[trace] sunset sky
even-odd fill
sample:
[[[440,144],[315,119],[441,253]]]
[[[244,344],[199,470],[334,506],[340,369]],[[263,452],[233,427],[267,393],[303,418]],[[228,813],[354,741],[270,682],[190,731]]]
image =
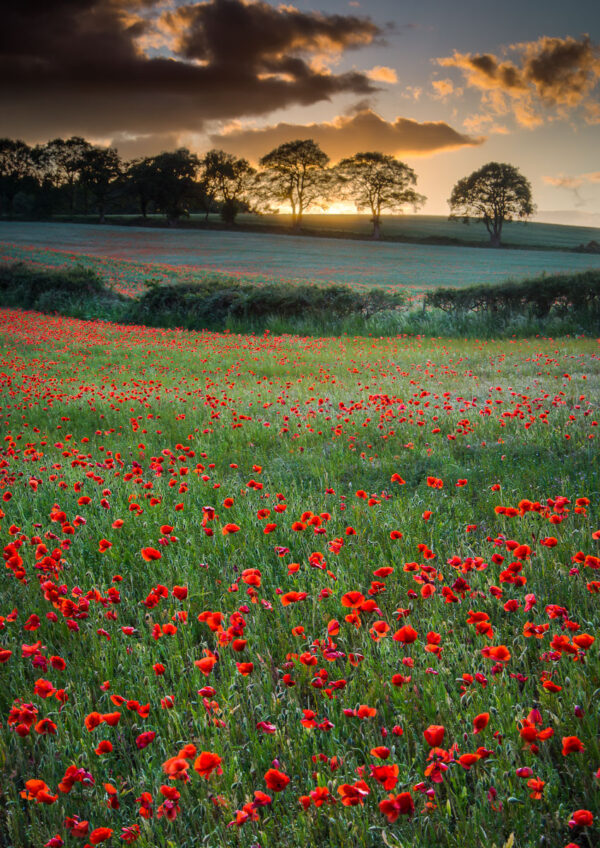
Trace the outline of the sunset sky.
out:
[[[30,143],[77,134],[101,144],[114,144],[126,158],[184,145],[200,153],[217,146],[255,160],[285,139],[314,137],[333,160],[360,150],[382,150],[406,161],[419,175],[418,190],[429,197],[423,212],[447,215],[447,199],[455,180],[491,160],[511,162],[530,178],[539,212],[561,211],[563,222],[600,223],[600,4],[595,0],[504,0],[503,4],[484,0],[315,0],[298,0],[286,4],[232,0],[49,0],[19,0],[3,10],[0,31],[0,135],[21,138]]]

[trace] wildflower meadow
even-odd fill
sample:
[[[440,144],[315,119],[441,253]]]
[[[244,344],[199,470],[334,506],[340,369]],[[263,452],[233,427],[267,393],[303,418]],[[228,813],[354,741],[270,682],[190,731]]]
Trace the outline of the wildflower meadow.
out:
[[[418,336],[317,338],[150,329],[4,309],[0,311],[2,589],[0,599],[0,844],[17,848],[104,845],[294,848],[306,845],[412,848],[596,846],[600,835],[599,655],[596,634],[600,620],[600,465],[598,461],[600,350],[596,338],[465,340]]]

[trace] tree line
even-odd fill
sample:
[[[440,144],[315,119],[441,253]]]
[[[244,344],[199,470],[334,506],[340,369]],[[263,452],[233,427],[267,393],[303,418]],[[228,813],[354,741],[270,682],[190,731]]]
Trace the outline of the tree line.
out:
[[[233,224],[241,211],[269,212],[285,204],[291,208],[293,229],[300,229],[304,213],[313,208],[326,209],[333,200],[351,201],[358,210],[370,213],[374,238],[380,237],[382,215],[402,212],[409,205],[415,212],[427,199],[416,191],[417,176],[412,168],[390,155],[375,151],[357,153],[331,166],[329,158],[313,139],[300,139],[283,143],[262,157],[256,169],[245,159],[215,148],[201,157],[184,148],[124,162],[115,148],[95,145],[76,135],[68,139],[58,138],[33,147],[20,140],[0,139],[0,215],[10,218],[16,215],[35,218],[50,218],[54,215],[96,214],[102,224],[108,211],[124,214],[139,213],[144,219],[151,213],[163,214],[171,226],[190,213],[219,214],[225,224]],[[530,217],[534,209],[530,183],[511,165],[490,163],[457,183],[449,200],[451,217],[484,222],[494,246],[500,246],[503,222]]]

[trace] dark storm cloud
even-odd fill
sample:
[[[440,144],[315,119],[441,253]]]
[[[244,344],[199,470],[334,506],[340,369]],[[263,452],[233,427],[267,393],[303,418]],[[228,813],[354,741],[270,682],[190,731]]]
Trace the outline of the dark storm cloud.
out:
[[[459,133],[444,122],[419,122],[401,117],[388,122],[371,109],[366,108],[353,115],[339,116],[332,121],[305,125],[283,123],[259,129],[235,129],[227,133],[210,135],[211,141],[214,145],[256,161],[273,148],[287,141],[299,138],[313,138],[334,162],[359,150],[375,150],[394,155],[429,155],[442,151],[480,144],[484,140]]]
[[[21,0],[3,11],[0,32],[0,134],[20,135],[32,139],[74,133],[107,137],[119,133],[140,134],[199,131],[206,121],[260,115],[295,104],[309,105],[345,91],[363,96],[376,90],[366,75],[356,72],[333,74],[314,65],[315,58],[367,44],[379,37],[379,30],[368,18],[300,12],[288,6],[275,8],[261,2],[246,3],[241,0],[212,0],[161,14],[157,0]],[[173,48],[170,56],[149,57],[140,48],[166,44]]]
[[[177,35],[176,52],[189,59],[196,59],[219,65],[228,65],[233,54],[236,64],[258,71],[280,66],[290,54],[338,50],[370,43],[380,34],[378,28],[368,20],[349,15],[327,15],[301,12],[291,6],[274,7],[265,2],[244,3],[239,0],[221,0],[216,3],[200,3],[182,6],[162,16],[162,22]]]

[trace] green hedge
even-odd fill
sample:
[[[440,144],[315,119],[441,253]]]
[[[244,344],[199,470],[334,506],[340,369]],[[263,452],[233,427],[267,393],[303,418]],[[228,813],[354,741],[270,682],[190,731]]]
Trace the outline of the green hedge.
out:
[[[95,271],[78,266],[68,269],[51,269],[39,268],[22,263],[0,266],[0,299],[3,305],[25,308],[37,308],[48,312],[54,303],[54,311],[58,311],[61,304],[74,298],[85,299],[114,296],[111,291]]]
[[[477,285],[459,289],[439,288],[425,295],[425,306],[440,309],[448,313],[462,313],[466,312],[508,314],[531,314],[539,318],[544,318],[552,312],[564,315],[571,311],[579,313],[600,313],[600,271],[594,270],[576,274],[544,275],[531,279],[515,282],[506,282],[494,285]]]
[[[369,317],[383,311],[396,309],[404,303],[403,293],[390,293],[380,289],[358,292],[346,286],[318,286],[283,284],[267,284],[260,287],[240,284],[234,279],[207,278],[197,283],[166,285],[150,285],[147,291],[131,304],[127,312],[128,320],[151,325],[173,324],[191,329],[225,326],[228,321],[247,320],[259,322],[270,317],[289,319],[341,319],[351,316]]]

